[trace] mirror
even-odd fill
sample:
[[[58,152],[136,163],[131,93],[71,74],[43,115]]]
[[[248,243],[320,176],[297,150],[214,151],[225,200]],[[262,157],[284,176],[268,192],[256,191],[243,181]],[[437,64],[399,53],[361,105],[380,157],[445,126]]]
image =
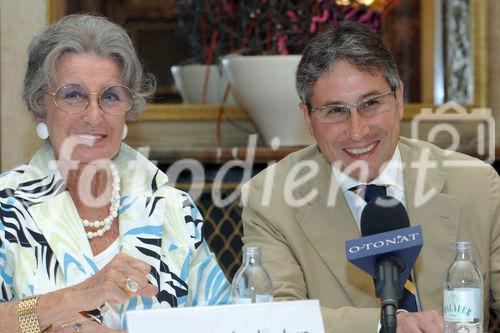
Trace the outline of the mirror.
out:
[[[406,95],[405,119],[410,119],[419,113],[422,107],[434,107],[452,99],[470,108],[480,106],[487,106],[488,94],[487,21],[488,2],[481,0],[399,0],[397,6],[385,19],[384,37],[395,54],[404,81],[411,95]],[[157,98],[149,105],[141,120],[154,121],[210,120],[216,120],[220,111],[219,105],[182,104],[178,96],[173,98]],[[118,23],[124,23],[125,17],[124,7],[137,8],[136,18],[144,18],[145,7],[153,8],[157,19],[155,22],[168,31],[163,36],[175,37],[175,23],[172,19],[176,4],[175,0],[155,0],[146,2],[134,0],[122,1],[108,0],[98,2],[102,8],[106,8],[118,18],[111,18]],[[97,1],[47,0],[48,23],[53,23],[66,14],[83,10],[89,12],[96,11]],[[249,117],[238,105],[227,105],[224,110],[224,118],[236,120],[245,120]],[[144,40],[148,38],[148,29],[153,29],[143,22],[135,21],[141,23],[128,30],[132,36]],[[170,94],[175,95],[172,86],[160,85],[162,96]],[[169,68],[164,68],[157,77],[165,81],[164,75],[170,72]],[[175,51],[167,54],[186,56],[178,46]],[[153,45],[169,45],[165,43],[152,41]],[[166,59],[175,62],[179,59]]]

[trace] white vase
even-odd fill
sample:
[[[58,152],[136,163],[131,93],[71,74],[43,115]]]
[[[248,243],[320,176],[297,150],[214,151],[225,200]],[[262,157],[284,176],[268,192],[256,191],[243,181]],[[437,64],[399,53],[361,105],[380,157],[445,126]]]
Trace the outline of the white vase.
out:
[[[206,104],[221,104],[223,100],[225,90],[228,83],[221,70],[215,65],[210,65],[209,68],[210,74],[208,82],[207,93],[205,102],[202,100],[205,78],[207,71],[207,65],[195,64],[187,65],[172,66],[170,70],[172,74],[177,88],[180,93],[184,103],[197,104],[205,103]],[[225,104],[236,104],[236,103],[230,90]]]
[[[247,56],[231,55],[222,59],[223,68],[230,83],[237,103],[248,113],[266,143],[270,146],[273,139],[278,138],[280,146],[298,146],[310,144],[314,141],[307,129],[302,113],[298,107],[299,99],[295,89],[295,76],[296,68],[300,59],[301,55],[275,56]]]

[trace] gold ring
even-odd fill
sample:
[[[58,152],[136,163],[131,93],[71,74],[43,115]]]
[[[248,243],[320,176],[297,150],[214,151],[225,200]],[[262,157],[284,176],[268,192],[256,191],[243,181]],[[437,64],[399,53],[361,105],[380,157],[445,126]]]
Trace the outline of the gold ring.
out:
[[[82,324],[78,322],[74,322],[76,323],[68,324],[70,323],[63,324],[59,327],[63,328],[68,327],[72,327],[74,332],[75,333],[80,333],[80,330],[82,326]]]
[[[135,293],[139,291],[140,289],[140,284],[136,281],[128,277],[122,289],[130,295]]]

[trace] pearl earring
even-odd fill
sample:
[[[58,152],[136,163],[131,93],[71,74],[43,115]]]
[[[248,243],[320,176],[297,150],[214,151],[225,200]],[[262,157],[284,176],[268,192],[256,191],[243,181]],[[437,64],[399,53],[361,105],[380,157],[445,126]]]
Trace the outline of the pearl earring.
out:
[[[122,134],[122,140],[123,140],[127,137],[128,133],[128,128],[127,124],[124,124],[124,126]]]
[[[44,140],[48,139],[49,135],[48,128],[46,124],[42,122],[38,122],[37,126],[36,127],[36,133],[39,138],[43,140]]]

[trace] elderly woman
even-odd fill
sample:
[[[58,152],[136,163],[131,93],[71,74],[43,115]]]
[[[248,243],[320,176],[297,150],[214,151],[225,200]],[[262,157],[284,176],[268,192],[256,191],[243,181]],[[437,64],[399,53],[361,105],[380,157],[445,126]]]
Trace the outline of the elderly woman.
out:
[[[227,303],[229,298],[229,285],[202,236],[202,218],[188,195],[167,185],[167,176],[137,152],[121,142],[127,132],[126,121],[137,117],[145,108],[145,97],[151,94],[155,84],[144,73],[129,38],[122,28],[100,17],[85,15],[70,15],[48,28],[33,40],[29,49],[29,61],[24,83],[24,100],[37,122],[37,135],[49,143],[36,153],[29,164],[10,171],[0,176],[0,319],[0,332],[104,332],[125,328],[124,318],[126,310],[218,304]]]

